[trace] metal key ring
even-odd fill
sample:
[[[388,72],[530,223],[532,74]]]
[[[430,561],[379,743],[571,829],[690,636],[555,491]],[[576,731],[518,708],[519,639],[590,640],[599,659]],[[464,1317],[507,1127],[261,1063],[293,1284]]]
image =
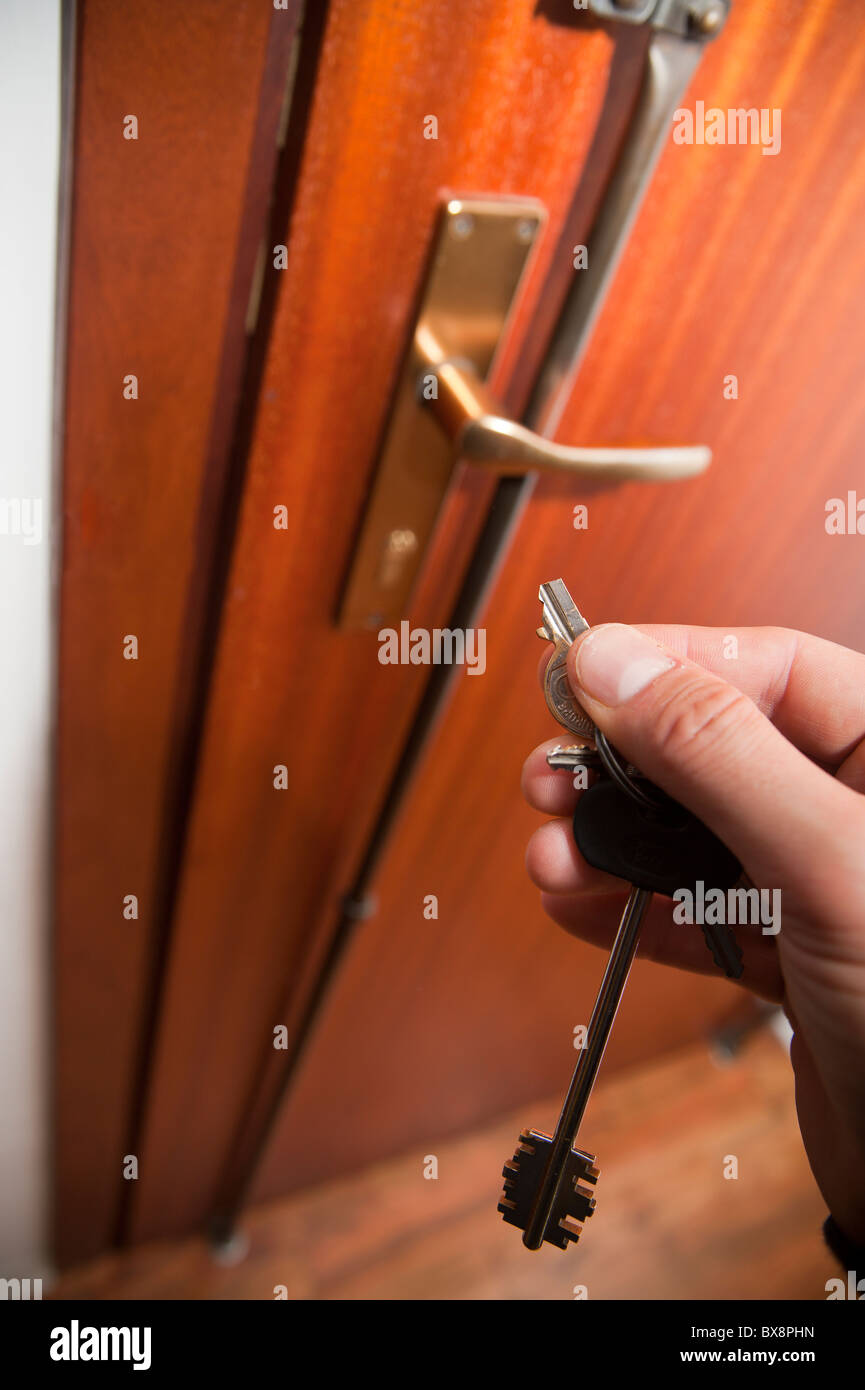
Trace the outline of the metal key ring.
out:
[[[619,753],[614,749],[603,732],[595,728],[594,739],[597,750],[606,771],[616,785],[645,810],[656,811],[666,799],[661,793],[658,798],[651,797],[628,773],[627,766]]]

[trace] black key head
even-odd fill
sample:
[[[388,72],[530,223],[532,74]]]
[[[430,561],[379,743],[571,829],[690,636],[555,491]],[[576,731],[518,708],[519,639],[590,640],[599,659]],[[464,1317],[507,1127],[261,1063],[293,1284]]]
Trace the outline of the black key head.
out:
[[[576,844],[586,861],[595,867],[615,875],[636,886],[670,896],[678,889],[692,889],[699,880],[707,887],[725,889],[734,885],[741,876],[741,865],[735,856],[706,826],[679,804],[664,796],[644,779],[639,779],[658,801],[657,809],[648,812],[613,782],[603,777],[580,796],[574,813],[573,830]]]
[[[648,811],[612,780],[603,778],[582,794],[575,810],[573,828],[576,844],[586,861],[637,886],[670,896],[682,888],[695,893],[699,880],[705,889],[731,889],[741,877],[741,865],[731,851],[698,819],[643,778],[637,781],[657,805]],[[741,950],[728,923],[702,924],[703,935],[716,965],[731,978],[740,978],[743,973]]]

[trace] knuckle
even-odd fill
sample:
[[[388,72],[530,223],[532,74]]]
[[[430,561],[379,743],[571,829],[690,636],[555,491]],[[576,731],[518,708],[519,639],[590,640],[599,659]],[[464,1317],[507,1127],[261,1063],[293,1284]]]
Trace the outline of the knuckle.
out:
[[[716,755],[720,755],[732,736],[741,736],[743,727],[753,715],[754,706],[742,692],[722,681],[709,681],[700,678],[679,684],[658,711],[655,727],[656,748],[665,761],[678,767],[710,764]]]

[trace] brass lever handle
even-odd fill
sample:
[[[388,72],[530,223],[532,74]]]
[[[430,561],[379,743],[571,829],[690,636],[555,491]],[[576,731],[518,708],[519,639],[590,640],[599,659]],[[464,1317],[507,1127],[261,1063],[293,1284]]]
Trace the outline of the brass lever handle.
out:
[[[403,362],[366,512],[340,606],[340,623],[347,627],[373,627],[403,617],[456,462],[461,458],[502,473],[532,474],[549,469],[590,480],[672,480],[700,474],[711,460],[706,446],[659,448],[573,448],[550,442],[571,393],[587,342],[678,106],[699,63],[704,43],[723,28],[730,0],[588,0],[588,9],[601,19],[645,27],[648,32],[644,73],[616,167],[590,232],[589,266],[574,277],[521,424],[507,418],[485,385],[528,255],[546,216],[543,207],[532,199],[449,197],[444,205],[409,347]],[[515,511],[502,507],[494,524],[502,541]]]
[[[591,481],[614,482],[629,479],[653,481],[687,478],[703,471],[711,460],[707,447],[615,448],[568,447],[546,438],[555,431],[545,412],[529,407],[526,424],[509,419],[485,385],[531,246],[544,222],[544,209],[532,199],[449,198],[444,205],[414,328],[403,361],[365,515],[340,603],[340,622],[347,627],[376,627],[403,617],[457,461],[466,460],[497,473],[529,475],[550,470]],[[573,346],[573,324],[565,313],[565,339]]]
[[[453,446],[455,458],[490,467],[500,474],[521,473],[537,470],[562,472],[574,477],[604,481],[633,480],[676,480],[700,474],[711,462],[711,449],[703,445],[639,448],[590,448],[557,444],[502,414],[500,408],[469,360],[441,359],[432,335],[421,326],[415,338],[415,351],[421,363],[420,380],[435,376],[436,394],[420,391],[419,398],[430,410]]]

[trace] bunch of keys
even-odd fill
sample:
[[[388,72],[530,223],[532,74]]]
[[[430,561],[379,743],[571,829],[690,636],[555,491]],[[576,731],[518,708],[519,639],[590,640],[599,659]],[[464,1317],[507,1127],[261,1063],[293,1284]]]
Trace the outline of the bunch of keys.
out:
[[[640,929],[654,892],[671,895],[702,880],[705,888],[731,888],[743,876],[739,861],[698,819],[627,764],[574,698],[567,679],[566,658],[573,640],[588,628],[561,579],[540,585],[544,621],[537,634],[555,646],[545,672],[544,691],[549,710],[568,731],[590,741],[550,751],[548,765],[573,773],[580,767],[598,771],[598,779],[579,796],[572,827],[576,844],[588,864],[622,878],[632,885],[613,943],[580,1055],[553,1136],[532,1129],[521,1132],[514,1156],[503,1166],[504,1188],[498,1207],[505,1221],[521,1229],[525,1246],[538,1250],[545,1241],[564,1249],[579,1238],[583,1222],[594,1212],[595,1200],[591,1190],[600,1174],[593,1155],[575,1147],[578,1133],[637,949]],[[742,954],[728,925],[703,925],[703,933],[716,965],[733,979],[742,975]]]

